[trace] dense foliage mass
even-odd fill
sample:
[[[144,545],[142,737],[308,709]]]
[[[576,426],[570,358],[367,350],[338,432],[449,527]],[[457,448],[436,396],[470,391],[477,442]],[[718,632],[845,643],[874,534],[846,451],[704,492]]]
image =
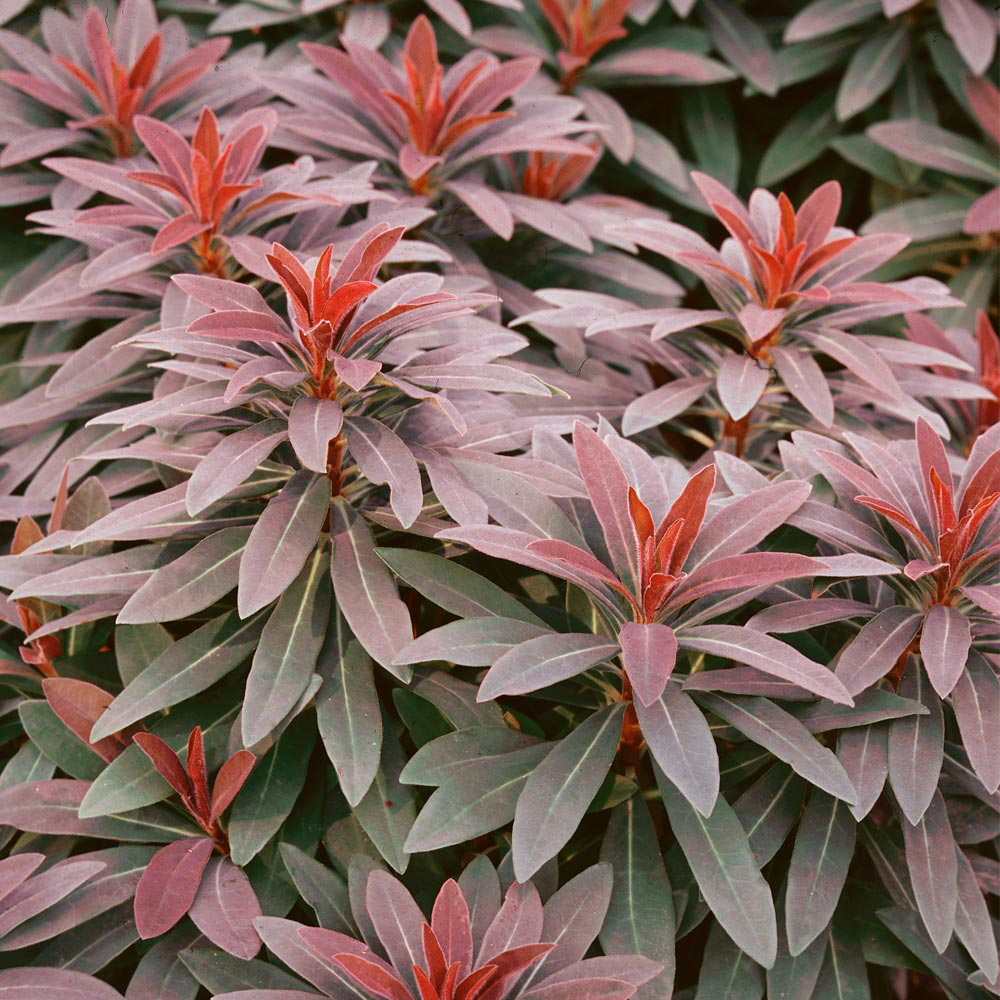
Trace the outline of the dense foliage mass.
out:
[[[21,1000],[670,1000],[906,1000],[1000,996],[1000,350],[994,294],[1000,211],[997,10],[977,0],[372,0],[2,1],[0,5],[0,688],[0,997]]]

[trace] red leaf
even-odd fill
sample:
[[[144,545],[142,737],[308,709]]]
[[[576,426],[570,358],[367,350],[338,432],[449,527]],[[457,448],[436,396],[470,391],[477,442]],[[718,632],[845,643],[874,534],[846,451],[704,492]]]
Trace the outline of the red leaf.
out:
[[[136,926],[142,940],[165,934],[188,912],[198,891],[204,870],[212,854],[214,843],[211,838],[187,838],[168,845],[155,854],[140,879],[135,892],[134,907]]]
[[[714,464],[704,468],[690,479],[657,530],[657,541],[660,541],[673,522],[679,519],[684,519],[684,526],[680,529],[669,564],[664,570],[676,576],[683,566],[701,528],[708,502],[715,484],[716,470]]]
[[[124,748],[125,741],[114,735],[91,744],[89,737],[92,728],[114,698],[94,684],[72,678],[56,677],[43,680],[43,691],[50,707],[71,732],[108,762],[113,761]]]
[[[210,807],[206,765],[201,728],[196,726],[191,732],[188,743],[187,771],[190,776],[197,813],[200,817],[205,818],[210,814]]]
[[[245,873],[226,857],[218,857],[211,860],[202,878],[200,887],[190,909],[189,915],[194,923],[210,941],[226,952],[244,961],[253,958],[259,950],[261,942],[253,921],[262,914],[260,903]]]
[[[161,738],[149,733],[138,733],[135,738],[135,742],[151,761],[156,769],[179,795],[192,813],[196,811],[194,796],[194,790],[189,777],[176,753]]]
[[[222,765],[215,779],[209,816],[210,824],[218,819],[239,792],[250,773],[256,761],[254,754],[247,750],[240,750],[232,756]]]
[[[401,981],[393,974],[384,970],[374,963],[362,957],[345,953],[334,956],[333,960],[364,989],[369,991],[374,997],[389,1000],[413,1000],[408,990]]]

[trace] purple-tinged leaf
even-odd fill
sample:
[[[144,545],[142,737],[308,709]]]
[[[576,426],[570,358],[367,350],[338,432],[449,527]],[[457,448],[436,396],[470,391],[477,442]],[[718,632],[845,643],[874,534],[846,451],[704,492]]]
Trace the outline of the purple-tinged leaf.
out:
[[[596,712],[564,738],[533,771],[518,799],[513,826],[513,852],[515,873],[519,882],[525,882],[568,842],[607,775],[621,735],[621,719],[625,706],[618,704]]]
[[[289,843],[280,843],[279,848],[282,861],[302,899],[315,912],[319,925],[324,928],[346,933],[355,932],[355,924],[350,908],[349,895],[346,883],[339,875],[325,865]]]
[[[283,593],[300,573],[316,544],[330,505],[330,484],[326,478],[303,470],[294,475],[276,496],[271,499],[253,527],[240,563],[237,603],[240,617],[245,618],[269,604]]]
[[[262,915],[259,902],[247,876],[226,857],[219,857],[211,860],[204,872],[199,889],[190,907],[189,914],[193,922],[211,942],[229,954],[245,961],[254,957],[259,950],[261,942],[253,923],[256,918]]]
[[[780,82],[777,64],[767,38],[757,22],[751,19],[741,10],[727,0],[709,0],[704,5],[703,16],[716,47],[737,70],[760,91],[769,96],[774,96],[779,90]]]
[[[616,655],[619,650],[619,645],[602,637],[588,634],[547,633],[514,646],[498,658],[481,682],[477,697],[478,702],[490,701],[502,695],[522,694],[540,689],[576,676]]]
[[[720,400],[729,416],[734,420],[739,420],[747,416],[758,403],[766,388],[770,377],[770,369],[746,354],[727,354],[719,367],[717,378],[717,388]]]
[[[334,400],[302,396],[296,399],[290,411],[288,428],[291,445],[304,468],[324,475],[327,470],[329,445],[339,434],[343,425],[343,412],[339,403]]]
[[[418,466],[412,453],[395,432],[379,421],[368,418],[356,417],[347,422],[347,438],[351,452],[364,476],[372,483],[389,485],[391,508],[403,527],[408,529],[419,515],[423,505],[423,490]]]
[[[409,611],[398,595],[392,574],[376,553],[372,534],[360,516],[343,502],[335,500],[333,508],[332,531],[333,548],[331,570],[334,593],[338,608],[348,623],[353,634],[373,659],[405,683],[409,680],[411,670],[394,667],[394,662],[413,639]]]
[[[63,968],[33,966],[29,968],[14,968],[0,971],[0,1000],[53,1000],[57,997],[61,1000],[122,1000],[121,994],[106,984],[87,974]]]
[[[888,774],[888,732],[886,726],[874,724],[845,730],[838,737],[837,757],[857,792],[857,803],[850,806],[851,813],[859,822],[869,813],[881,794]]]
[[[0,861],[0,901],[4,900],[12,892],[20,886],[45,859],[44,855],[35,853],[12,855]]]
[[[557,984],[563,984],[609,980],[636,988],[647,983],[663,970],[663,964],[634,954],[613,954],[580,960],[549,976],[530,992],[529,996],[543,996],[541,990]]]
[[[122,740],[114,736],[91,743],[90,735],[94,725],[113,700],[112,696],[97,686],[76,678],[64,677],[52,677],[43,681],[42,688],[50,708],[74,735],[106,761],[110,762],[120,754],[123,748]]]
[[[180,796],[186,807],[194,814],[198,811],[194,788],[191,779],[176,753],[160,738],[150,733],[137,733],[133,741],[152,763],[156,770]]]
[[[203,873],[214,848],[214,841],[208,836],[177,841],[161,849],[149,863],[136,888],[134,908],[136,925],[141,939],[157,937],[171,929],[188,911],[197,894]]]
[[[796,836],[789,868],[785,904],[786,935],[790,954],[795,957],[800,954],[824,931],[831,920],[845,884],[854,851],[856,827],[845,802],[814,789],[811,795]]]
[[[672,629],[665,625],[656,623],[649,624],[630,622],[624,625],[619,634],[623,667],[628,678],[642,705],[649,707],[660,699],[668,682],[676,661],[677,639]]]
[[[733,667],[724,669],[710,670],[702,670],[689,675],[683,682],[683,690],[688,691],[699,691],[720,692],[730,694],[759,696],[790,701],[812,701],[813,697],[810,693],[795,685],[785,681],[778,680],[751,667]]]
[[[919,611],[903,606],[895,606],[882,611],[862,627],[859,633],[842,653],[836,667],[836,675],[853,695],[859,694],[890,672],[916,635],[923,617]]]
[[[105,862],[70,859],[57,864],[23,882],[4,898],[3,910],[0,914],[0,936],[7,938],[15,928],[53,906],[106,867]]]
[[[195,516],[242,484],[286,437],[289,431],[281,420],[274,419],[263,421],[224,437],[200,462],[188,482],[185,497],[186,508],[189,515]]]
[[[671,890],[654,827],[643,797],[637,795],[616,806],[611,815],[601,848],[601,860],[612,865],[613,883],[609,907],[600,932],[601,947],[608,954],[636,954],[663,964],[663,968],[648,988],[637,993],[638,1000],[655,1000],[658,991],[665,996],[671,995],[675,965],[675,916]]]
[[[473,943],[469,907],[457,882],[450,878],[442,887],[435,901],[432,912],[431,927],[443,951],[446,964],[459,963],[460,968],[471,969],[473,958]]]
[[[658,700],[648,707],[639,702],[634,704],[641,731],[653,758],[671,781],[695,808],[705,817],[711,814],[718,796],[719,784],[719,760],[712,733],[704,716],[690,697],[673,684],[668,684]]]
[[[986,148],[971,140],[927,122],[913,118],[877,123],[866,130],[867,137],[894,154],[918,164],[958,176],[995,183],[1000,179],[1000,171],[995,158]]]
[[[29,781],[0,790],[0,821],[23,831],[59,835],[72,835],[133,842],[162,843],[191,835],[197,828],[171,811],[152,807],[133,811],[127,816],[107,816],[81,820],[78,814],[80,804],[89,787],[90,782],[66,779],[51,779],[39,781]]]
[[[943,760],[944,723],[941,703],[932,689],[918,663],[912,661],[899,686],[899,694],[926,705],[929,711],[927,715],[915,715],[893,721],[889,732],[889,776],[893,791],[906,818],[911,825],[919,822],[929,805],[936,788]]]
[[[503,903],[485,932],[476,960],[477,965],[482,966],[506,950],[532,944],[539,940],[544,926],[543,906],[537,889],[532,883],[513,883],[506,892]]]
[[[943,797],[936,788],[929,806],[915,825],[902,821],[907,866],[921,919],[939,954],[945,951],[954,929],[958,898],[958,867],[956,855],[958,848],[955,843]]]
[[[304,568],[279,599],[264,628],[247,677],[241,717],[241,729],[244,746],[252,747],[264,740],[292,710],[309,684],[327,631],[330,613],[331,588],[325,549],[319,547],[307,560]]]
[[[599,521],[612,563],[620,578],[628,584],[637,585],[639,580],[637,542],[632,524],[629,518],[628,495],[629,484],[615,455],[596,433],[581,423],[574,425],[573,440],[581,476],[595,513]]]
[[[744,496],[738,497],[720,509],[703,527],[692,551],[691,564],[695,566],[724,557],[743,554],[785,523],[807,500],[811,491],[810,483],[787,481],[769,485]]]
[[[719,796],[710,815],[705,817],[695,810],[658,768],[653,768],[673,830],[705,901],[726,932],[738,946],[755,961],[768,968],[774,963],[777,950],[777,921],[771,892],[751,852],[745,831],[724,797]]]
[[[955,919],[955,934],[989,982],[995,982],[1000,974],[1000,960],[996,935],[984,895],[980,888],[972,865],[962,850],[956,849],[958,898]]]
[[[867,616],[873,613],[873,609],[868,605],[853,600],[837,598],[817,598],[813,599],[798,599],[770,606],[755,614],[747,623],[748,627],[771,634],[782,634],[793,633],[854,617]]]
[[[634,400],[625,410],[622,420],[622,433],[628,437],[650,428],[664,423],[687,410],[695,401],[699,399],[711,383],[710,377],[702,376],[692,376],[674,380]]]
[[[805,657],[792,647],[772,637],[742,627],[727,625],[709,625],[685,629],[677,634],[680,647],[718,656],[751,666],[840,704],[852,705],[853,700],[840,681],[825,667]]]
[[[782,382],[795,399],[817,420],[825,426],[830,426],[834,419],[834,402],[824,373],[810,353],[793,347],[773,347],[771,351],[773,364]]]
[[[987,10],[973,0],[938,0],[938,11],[945,30],[954,42],[964,61],[974,74],[981,76],[988,70],[996,49],[996,23]]]
[[[538,986],[524,996],[536,1000],[610,1000],[627,1000],[635,994],[635,988],[631,983],[609,979],[581,978],[572,981]]]
[[[920,641],[920,653],[925,669],[934,689],[942,699],[947,697],[954,688],[965,669],[972,640],[968,618],[956,608],[937,604],[930,609],[924,620]]]
[[[763,772],[737,800],[732,807],[745,831],[756,863],[762,868],[774,857],[799,819],[807,786],[792,770],[782,763],[777,762]]]
[[[795,578],[822,575],[828,567],[827,563],[800,554],[765,551],[726,556],[703,563],[694,570],[683,580],[667,603],[668,609],[688,604],[700,598],[726,590],[746,590]]]
[[[90,735],[92,740],[99,740],[118,732],[156,712],[163,710],[201,693],[244,662],[256,645],[264,621],[258,617],[242,623],[233,611],[208,622],[172,644],[134,679],[114,700],[97,722]]]
[[[179,620],[208,608],[237,586],[240,561],[249,532],[249,528],[233,527],[216,532],[202,540],[177,559],[157,570],[130,598],[115,620],[120,624],[141,624]]]
[[[517,649],[524,642],[553,635],[548,629],[521,620],[496,617],[462,619],[432,630],[405,644],[393,662],[412,663],[440,660],[462,665],[488,666],[494,663],[502,656]]]
[[[1000,786],[1000,754],[997,750],[1000,745],[1000,680],[985,658],[974,651],[969,657],[965,670],[952,692],[952,703],[964,747],[973,769],[987,791],[993,795]]]
[[[412,970],[414,966],[423,965],[423,940],[422,929],[425,919],[419,908],[408,891],[398,879],[383,871],[373,871],[368,879],[365,898],[368,912],[380,941],[391,963],[405,978],[411,989],[416,988]]]
[[[856,803],[856,793],[848,777],[832,752],[821,744],[795,717],[764,698],[742,698],[706,693],[699,696],[699,700],[713,712],[755,742],[785,762],[810,783],[849,804]]]

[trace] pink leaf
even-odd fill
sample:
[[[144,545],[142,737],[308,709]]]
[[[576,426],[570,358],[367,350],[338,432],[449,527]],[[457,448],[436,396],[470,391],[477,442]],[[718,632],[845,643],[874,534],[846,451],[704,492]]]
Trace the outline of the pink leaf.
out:
[[[971,632],[968,618],[958,609],[941,605],[934,605],[925,617],[920,642],[920,653],[932,685],[941,698],[948,697],[965,668],[971,644]]]
[[[665,625],[656,623],[644,624],[628,622],[619,633],[624,668],[631,684],[643,705],[650,706],[659,698],[667,684],[676,662],[677,640],[672,629]]]
[[[203,875],[200,887],[189,911],[190,918],[206,937],[225,952],[245,961],[254,957],[259,950],[261,942],[253,923],[254,919],[262,915],[260,904],[247,876],[226,857],[218,857],[211,860]]]
[[[746,354],[729,354],[723,360],[719,367],[717,378],[717,388],[721,402],[732,419],[738,420],[748,415],[758,403],[766,387],[770,377],[770,371],[765,365]]]
[[[293,405],[289,417],[289,438],[295,453],[304,467],[312,471],[325,474],[327,470],[328,445],[339,434],[343,423],[343,410],[336,400],[299,396]]]

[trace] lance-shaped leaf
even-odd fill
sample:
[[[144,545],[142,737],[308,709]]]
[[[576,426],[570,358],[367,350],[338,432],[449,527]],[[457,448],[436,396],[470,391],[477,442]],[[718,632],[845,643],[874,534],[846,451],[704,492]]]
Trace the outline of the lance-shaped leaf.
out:
[[[347,426],[347,437],[351,452],[363,474],[372,483],[389,485],[391,507],[404,528],[410,527],[420,513],[423,503],[423,492],[419,470],[412,453],[395,432],[379,421],[359,416],[350,420]]]
[[[411,670],[392,666],[396,659],[412,639],[412,628],[408,610],[399,597],[391,573],[376,553],[372,534],[362,519],[339,499],[334,502],[333,510],[331,575],[338,608],[348,623],[353,634],[373,659],[405,683],[410,679]]]
[[[209,622],[171,645],[129,684],[114,700],[91,731],[91,740],[101,740],[152,714],[199,694],[241,664],[255,647],[264,622],[259,618],[242,621],[232,611]]]
[[[957,848],[956,854],[958,869],[957,881],[958,897],[955,919],[955,934],[986,977],[988,982],[995,982],[1000,972],[1000,958],[997,940],[987,904],[976,877],[974,868],[962,850]]]
[[[513,827],[513,852],[515,873],[520,882],[525,882],[568,842],[604,780],[613,759],[621,733],[621,718],[626,706],[620,703],[594,713],[553,749],[532,774],[518,798]]]
[[[657,623],[644,624],[629,622],[624,625],[619,634],[624,670],[641,703],[648,707],[658,700],[666,687],[676,661],[677,639],[672,629],[665,625]]]
[[[761,868],[770,861],[781,847],[793,827],[798,822],[807,786],[791,769],[781,763],[774,763],[733,803],[733,809],[745,831],[753,856]]]
[[[330,608],[330,581],[326,563],[326,553],[321,546],[315,551],[290,587],[283,593],[264,627],[247,679],[241,722],[243,741],[246,746],[253,746],[266,738],[290,712],[308,685],[326,634]]]
[[[257,954],[261,942],[252,922],[261,915],[260,904],[247,876],[226,857],[219,857],[211,860],[204,872],[199,889],[190,907],[189,915],[194,923],[210,941],[229,954],[245,961]]]
[[[304,468],[320,474],[326,474],[328,463],[328,447],[340,432],[343,424],[343,412],[340,405],[336,400],[299,396],[290,410],[288,430],[291,445]]]
[[[465,619],[447,624],[424,634],[406,644],[397,656],[399,663],[410,663],[441,660],[463,665],[487,666],[496,662],[499,658],[531,640],[551,636],[551,632],[546,628],[519,620],[494,617]]]
[[[237,603],[241,618],[245,618],[277,598],[299,574],[315,545],[326,516],[330,500],[330,484],[326,478],[303,470],[294,475],[276,496],[271,499],[253,527],[240,563]]]
[[[760,965],[770,969],[775,960],[777,948],[777,921],[771,892],[754,859],[744,830],[732,809],[723,797],[719,796],[710,815],[706,817],[698,813],[656,767],[656,777],[674,832],[706,902],[723,928],[738,946]]]
[[[159,936],[172,928],[188,911],[198,891],[204,871],[214,848],[214,841],[208,836],[177,841],[161,849],[153,858],[140,879],[136,889],[134,905],[136,926],[141,938],[146,939]]]
[[[354,920],[351,914],[348,890],[345,881],[332,870],[291,844],[283,842],[280,846],[281,859],[304,901],[314,910],[320,927],[348,933],[354,932]]]
[[[892,721],[888,742],[890,783],[903,812],[911,824],[918,822],[929,805],[936,789],[943,759],[944,723],[942,707],[919,665],[911,661],[910,668],[904,676],[899,688],[900,694],[923,703],[929,714],[912,716]]]
[[[628,586],[637,586],[639,577],[637,543],[633,526],[629,518],[628,491],[629,486],[622,468],[614,454],[598,435],[581,423],[574,424],[573,441],[581,476],[595,513],[601,526],[612,564],[620,577]]]
[[[317,722],[320,735],[345,797],[352,807],[358,804],[368,790],[377,771],[382,745],[382,720],[378,696],[375,687],[371,659],[347,628],[341,615],[336,612],[330,620],[325,642],[318,658],[318,671],[324,680],[316,701]]]
[[[213,822],[220,818],[242,788],[250,774],[256,761],[255,755],[246,750],[239,750],[225,761],[216,776],[213,787],[209,811],[209,821]]]
[[[796,772],[816,786],[851,804],[856,802],[856,793],[849,779],[833,753],[821,744],[796,718],[767,699],[757,697],[743,698],[705,693],[698,697],[713,712],[792,767]]]
[[[982,656],[974,650],[968,660],[965,671],[959,679],[952,693],[952,703],[964,747],[974,770],[988,792],[995,793],[1000,785],[1000,756],[996,749],[1000,744],[1000,679]]]
[[[785,904],[785,928],[789,951],[792,956],[800,955],[826,928],[832,918],[845,884],[854,850],[856,826],[844,802],[815,789],[811,795],[795,839],[795,844],[789,867]]]
[[[547,633],[514,646],[495,661],[480,685],[477,702],[489,701],[503,695],[521,694],[537,690],[576,676],[614,656],[619,650],[618,644],[590,634]]]
[[[901,606],[894,606],[881,612],[863,626],[859,633],[841,655],[836,668],[836,675],[854,696],[874,684],[890,671],[911,642],[920,626],[922,615],[916,610]]]
[[[463,618],[494,616],[518,619],[538,625],[543,624],[536,616],[500,587],[485,577],[450,559],[417,550],[397,548],[379,548],[375,551],[397,576],[439,607]]]
[[[81,972],[62,968],[33,966],[29,968],[14,968],[0,971],[0,997],[22,1000],[47,1000],[51,997],[57,997],[61,1000],[122,1000],[120,993],[100,980]]]
[[[677,634],[680,647],[707,653],[748,665],[793,683],[820,696],[841,704],[851,705],[854,701],[845,686],[825,667],[809,659],[787,644],[768,635],[756,633],[749,629],[730,625],[707,625],[685,629]]]
[[[314,731],[308,718],[299,717],[284,731],[275,744],[258,763],[244,785],[242,794],[237,797],[230,813],[228,829],[232,861],[238,865],[245,865],[260,853],[290,814],[305,782],[307,761],[314,741]]]
[[[868,815],[881,793],[888,775],[888,728],[883,725],[874,724],[845,730],[838,736],[837,757],[857,793],[857,802],[849,807],[855,819],[859,821]]]
[[[758,965],[729,938],[720,923],[713,921],[705,945],[706,960],[702,962],[695,998],[724,997],[728,1000],[760,1000],[764,990],[764,970]]]
[[[670,885],[649,811],[641,796],[633,796],[613,809],[601,847],[601,859],[612,865],[613,883],[610,904],[600,932],[601,947],[608,954],[638,954],[663,964],[663,971],[649,984],[635,994],[641,1000],[654,1000],[657,995],[671,995],[675,964],[675,917]]]
[[[450,758],[452,773],[443,775],[438,787],[427,800],[415,821],[406,839],[406,850],[411,852],[435,850],[456,843],[462,843],[497,829],[513,819],[519,797],[529,777],[552,748],[546,743],[474,759]],[[416,760],[418,768],[424,765],[417,754],[407,766],[407,770]],[[484,727],[495,733],[505,733],[502,727]],[[427,745],[424,750],[450,738],[446,736]],[[431,761],[432,774],[417,773],[426,779],[434,774]]]
[[[90,735],[94,725],[113,700],[112,696],[97,686],[76,678],[62,677],[52,677],[43,681],[42,688],[49,706],[70,731],[106,761],[113,761],[124,749],[123,742],[120,738],[113,736],[91,743]]]
[[[907,866],[921,919],[938,953],[943,953],[953,933],[958,902],[958,864],[956,858],[957,850],[943,797],[936,789],[929,805],[915,825],[904,819],[902,823]]]
[[[260,422],[223,438],[200,462],[188,482],[185,498],[188,515],[195,516],[244,482],[287,436],[287,429],[282,421],[274,419]]]
[[[972,640],[969,619],[956,608],[935,604],[924,619],[920,641],[920,654],[932,686],[941,698],[947,697],[952,691],[965,669]]]
[[[216,532],[199,542],[179,558],[157,570],[130,598],[116,619],[119,624],[142,624],[183,619],[207,608],[222,598],[237,586],[240,560],[249,534],[249,528],[233,527]]]
[[[703,816],[710,816],[716,803],[720,782],[718,754],[712,734],[705,717],[691,698],[674,684],[668,684],[659,698],[647,707],[640,702],[634,703],[641,731],[653,758],[675,786]]]

